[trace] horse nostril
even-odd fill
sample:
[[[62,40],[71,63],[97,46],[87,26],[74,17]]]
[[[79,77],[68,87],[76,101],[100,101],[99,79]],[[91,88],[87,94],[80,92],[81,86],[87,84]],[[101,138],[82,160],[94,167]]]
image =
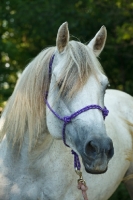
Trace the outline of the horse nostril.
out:
[[[114,156],[114,151],[113,144],[111,144],[110,147],[110,149],[106,150],[106,153],[108,158],[112,158],[113,154]]]
[[[88,142],[85,147],[85,152],[87,156],[95,156],[99,154],[99,155],[105,153],[108,159],[111,159],[114,154],[114,150],[112,140],[109,138],[105,138],[105,139],[101,141],[101,140],[98,139],[100,138],[95,138],[95,139]]]
[[[88,143],[87,144],[85,150],[85,151],[87,155],[91,153],[95,153],[98,152],[98,147],[93,140]]]
[[[112,157],[114,154],[114,150],[115,149],[111,148],[108,153],[109,158],[113,158]]]

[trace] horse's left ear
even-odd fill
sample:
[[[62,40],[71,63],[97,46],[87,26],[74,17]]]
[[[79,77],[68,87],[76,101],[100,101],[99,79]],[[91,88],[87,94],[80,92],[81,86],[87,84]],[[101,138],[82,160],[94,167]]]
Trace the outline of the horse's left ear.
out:
[[[100,56],[99,55],[102,51],[104,47],[106,41],[107,35],[107,31],[105,26],[102,26],[93,39],[89,42],[88,46],[93,50],[96,56]]]
[[[68,23],[66,22],[62,24],[59,28],[57,35],[56,41],[56,45],[58,49],[59,53],[63,52],[64,48],[66,47],[68,42],[69,42],[69,36]]]

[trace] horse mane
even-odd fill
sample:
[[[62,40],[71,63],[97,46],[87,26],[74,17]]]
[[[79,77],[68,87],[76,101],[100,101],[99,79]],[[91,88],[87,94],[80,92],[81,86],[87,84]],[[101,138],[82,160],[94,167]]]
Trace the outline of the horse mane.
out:
[[[28,132],[29,144],[29,148],[35,147],[38,139],[40,135],[44,135],[44,140],[46,131],[47,132],[45,104],[44,99],[47,91],[49,87],[49,62],[51,57],[54,53],[57,47],[51,47],[42,51],[38,56],[33,59],[25,69],[17,83],[13,93],[8,102],[5,108],[1,119],[0,136],[1,141],[5,135],[12,142],[13,146],[17,143],[21,147],[23,142],[25,133]],[[88,52],[88,47],[79,42],[74,41],[70,41],[65,50],[65,58],[63,64],[63,70],[59,79],[58,84],[63,78],[63,83],[60,89],[60,95],[64,94],[66,90],[68,91],[67,95],[70,97],[74,94],[81,88],[82,88],[91,73],[97,74],[98,71],[104,73],[101,66],[97,59],[93,54],[91,48]]]

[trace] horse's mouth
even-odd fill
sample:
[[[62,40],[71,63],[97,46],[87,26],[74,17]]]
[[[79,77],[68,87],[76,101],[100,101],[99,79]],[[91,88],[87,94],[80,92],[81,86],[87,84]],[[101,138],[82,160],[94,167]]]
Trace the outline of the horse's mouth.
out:
[[[102,174],[106,172],[108,168],[108,167],[103,168],[99,167],[95,167],[95,168],[91,166],[86,163],[84,163],[84,166],[87,173],[94,174]]]

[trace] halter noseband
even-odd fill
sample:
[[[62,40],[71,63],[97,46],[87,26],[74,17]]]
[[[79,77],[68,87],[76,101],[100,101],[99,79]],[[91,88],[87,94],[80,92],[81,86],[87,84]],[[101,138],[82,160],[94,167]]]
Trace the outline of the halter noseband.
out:
[[[91,109],[99,109],[102,113],[104,120],[105,118],[108,114],[109,112],[106,108],[106,107],[103,108],[98,105],[90,105],[85,107],[81,109],[76,112],[75,112],[69,116],[62,117],[53,110],[49,104],[47,100],[48,92],[47,92],[45,97],[45,101],[47,106],[54,115],[60,120],[64,122],[62,132],[62,137],[64,144],[68,147],[69,147],[66,143],[65,135],[65,131],[66,125],[72,121],[72,119],[73,119],[82,113],[87,111]],[[71,150],[71,151],[74,156],[74,167],[76,170],[80,170],[81,166],[78,155],[74,150]],[[51,78],[52,70],[52,66],[55,54],[51,57],[49,64],[49,81]]]

